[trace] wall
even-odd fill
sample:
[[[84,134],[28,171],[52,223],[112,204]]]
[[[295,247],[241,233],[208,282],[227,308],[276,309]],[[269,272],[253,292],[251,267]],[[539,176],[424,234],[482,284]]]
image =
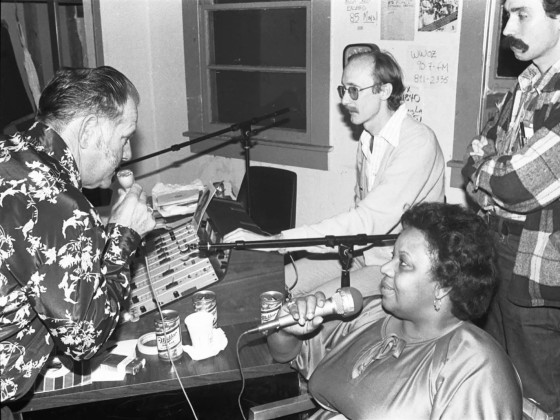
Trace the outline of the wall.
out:
[[[434,129],[447,162],[452,159],[456,108],[459,50],[463,12],[463,1],[458,1],[457,19],[441,26],[439,30],[425,30],[431,27],[424,25],[426,16],[419,16],[419,0],[342,0],[331,2],[332,16],[337,18],[332,20],[331,63],[333,86],[339,83],[342,70],[342,51],[346,45],[354,43],[373,43],[393,54],[402,67],[407,88],[405,99],[410,115]],[[335,142],[335,150],[333,156],[333,168],[337,162],[351,162],[351,158],[336,150],[344,147],[353,149],[354,145],[349,140],[349,129],[342,121],[340,112],[336,109],[338,105],[338,96],[333,92],[331,99],[333,106],[331,117],[331,137]],[[450,187],[451,169],[446,169],[446,195],[449,202],[465,202],[462,190]],[[477,128],[473,124],[472,136]]]
[[[395,6],[410,7],[412,0],[337,0],[331,2],[332,16],[331,54],[330,121],[332,151],[329,157],[329,172],[287,167],[298,174],[298,199],[297,224],[311,223],[345,210],[351,205],[355,175],[354,163],[356,144],[338,108],[339,99],[335,89],[340,82],[342,71],[342,50],[347,44],[357,42],[376,42],[383,48],[392,51],[404,68],[406,81],[411,83],[410,107],[436,132],[447,160],[451,160],[454,124],[458,53],[460,36],[459,25],[454,32],[440,33],[418,33],[416,14],[405,11],[406,26],[399,23],[399,14]],[[114,66],[128,75],[137,86],[142,96],[142,102],[139,109],[139,125],[135,148],[136,157],[186,141],[181,132],[188,130],[187,119],[185,79],[181,0],[119,0],[100,0],[105,64]],[[137,177],[149,192],[157,181],[169,183],[189,183],[198,178],[204,182],[229,181],[237,188],[245,171],[243,160],[191,155],[186,148],[176,152],[171,152],[135,165],[134,169]],[[461,202],[464,198],[460,189],[448,187],[446,195],[449,202]],[[445,76],[448,82],[429,83],[432,76]],[[381,39],[405,36],[406,40]],[[351,13],[360,12],[357,22],[351,23],[357,17]],[[477,53],[479,46],[474,46],[473,53]],[[458,24],[462,24],[460,11]],[[391,25],[383,26],[391,20]]]
[[[182,133],[188,129],[187,117],[183,38],[182,7],[181,0],[160,0],[156,1],[142,0],[100,0],[100,10],[105,64],[113,66],[127,75],[137,87],[141,96],[141,103],[139,107],[139,123],[133,146],[135,158],[185,142]],[[158,182],[187,184],[198,178],[205,182],[211,182],[230,179],[234,173],[235,181],[240,182],[244,163],[239,160],[230,160],[208,156],[191,156],[188,147],[176,152],[170,152],[134,165],[135,176],[148,191]]]

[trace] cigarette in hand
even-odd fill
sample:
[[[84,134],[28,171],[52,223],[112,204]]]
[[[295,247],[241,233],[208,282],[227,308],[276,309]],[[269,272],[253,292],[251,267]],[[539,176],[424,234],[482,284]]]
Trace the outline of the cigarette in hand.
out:
[[[119,171],[117,174],[117,178],[121,187],[128,191],[134,183],[134,175],[132,171],[127,169],[126,169]]]

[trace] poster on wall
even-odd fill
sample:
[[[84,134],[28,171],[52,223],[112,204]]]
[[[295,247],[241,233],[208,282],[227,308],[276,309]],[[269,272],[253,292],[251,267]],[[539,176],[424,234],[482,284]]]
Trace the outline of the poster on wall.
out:
[[[423,32],[456,32],[458,28],[459,0],[418,0],[419,4],[418,27],[418,31]]]
[[[414,40],[415,0],[382,0],[381,5],[381,40],[403,40],[410,41]]]
[[[362,30],[366,28],[369,30],[374,26],[378,25],[379,18],[375,0],[344,0],[344,5],[345,9],[344,18],[347,19],[347,23],[358,30]]]

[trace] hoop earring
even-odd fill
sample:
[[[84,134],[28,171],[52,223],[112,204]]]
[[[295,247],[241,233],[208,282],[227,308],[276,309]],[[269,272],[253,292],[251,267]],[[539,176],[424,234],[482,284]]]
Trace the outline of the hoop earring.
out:
[[[436,312],[439,312],[441,307],[441,299],[435,298],[433,304],[434,308]]]

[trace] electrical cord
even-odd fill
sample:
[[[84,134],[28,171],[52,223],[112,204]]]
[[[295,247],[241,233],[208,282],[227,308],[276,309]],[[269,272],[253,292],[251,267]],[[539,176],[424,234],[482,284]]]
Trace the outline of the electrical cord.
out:
[[[240,392],[238,396],[238,405],[242,416],[244,420],[247,420],[245,415],[243,409],[241,402],[242,395],[245,389],[245,379],[242,366],[241,364],[240,353],[240,342],[242,337],[248,333],[249,332],[245,331],[238,337],[236,345],[236,352],[241,378],[241,388]]]
[[[290,286],[286,286],[287,294],[287,300],[290,301],[292,297],[292,295],[291,291],[294,289],[298,282],[299,278],[298,269],[297,271],[297,266],[294,259],[293,258],[292,254],[288,252],[287,254],[290,259],[293,268],[295,273],[295,279],[292,285]]]
[[[166,343],[169,343],[165,322],[160,304],[153,286],[147,255],[144,255],[144,258],[146,266],[147,276],[148,282],[156,303],[158,311],[161,321]],[[168,345],[166,345],[166,349],[168,354],[169,360],[171,363],[173,371],[178,381],[184,396],[189,406],[191,411],[194,416],[195,420],[199,420],[190,400],[182,383],[180,377],[178,373],[175,365]]]

